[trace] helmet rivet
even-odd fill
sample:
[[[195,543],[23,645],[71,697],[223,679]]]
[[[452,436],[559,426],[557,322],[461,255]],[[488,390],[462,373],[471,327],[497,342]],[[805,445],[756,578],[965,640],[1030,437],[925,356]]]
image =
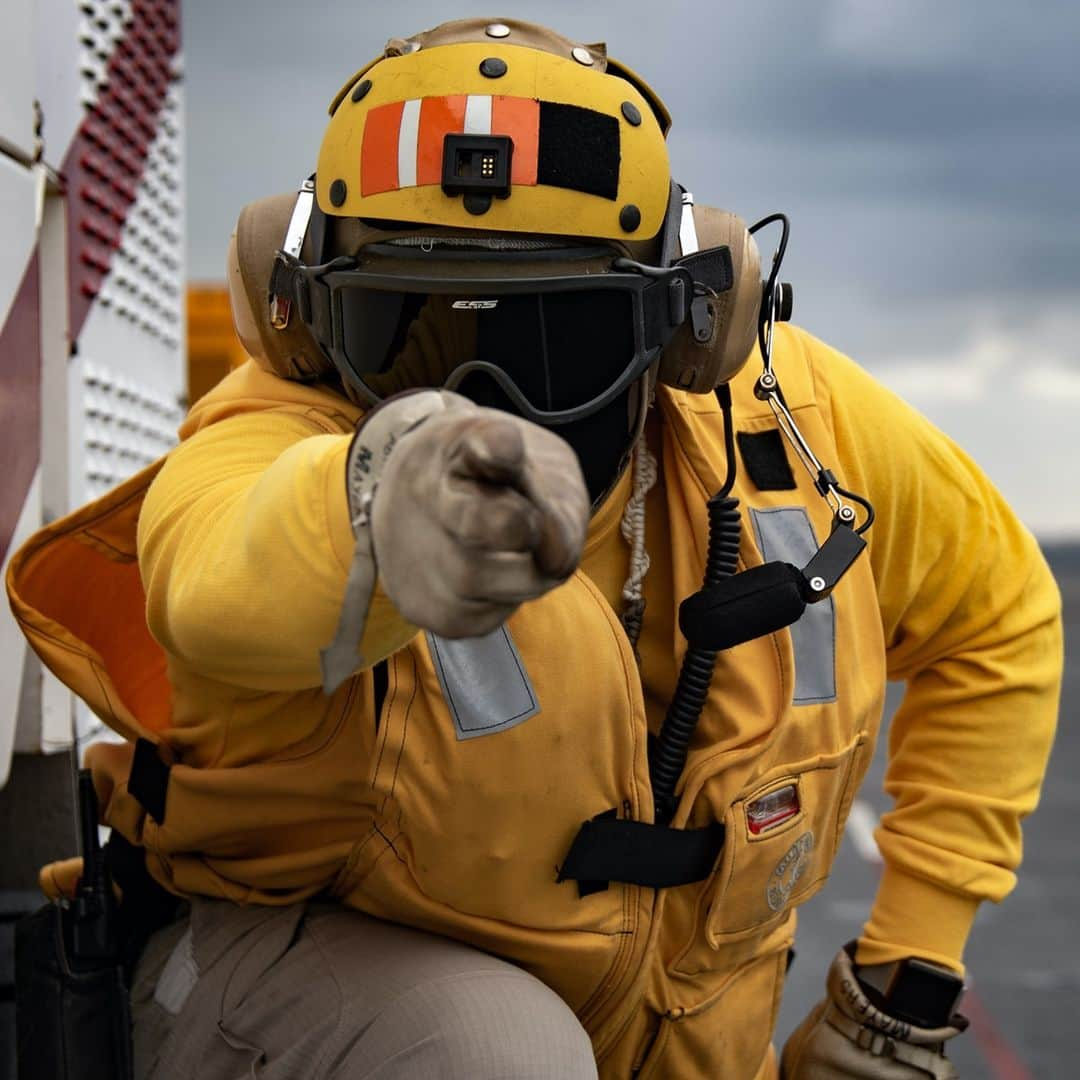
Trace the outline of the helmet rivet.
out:
[[[641,114],[638,108],[631,102],[627,101],[622,103],[621,108],[622,113],[627,122],[633,126],[640,126],[642,119]]]
[[[370,90],[372,86],[372,80],[364,79],[355,87],[351,95],[351,99],[354,103],[362,100]]]
[[[464,207],[468,213],[478,216],[487,212],[492,203],[492,197],[487,194],[466,194],[463,198],[463,203]]]
[[[342,206],[346,200],[347,194],[347,186],[344,180],[340,179],[336,179],[330,184],[329,193],[330,200],[333,206],[338,207]]]
[[[487,36],[498,39],[509,37],[511,31],[507,25],[500,23],[491,23],[484,29]]]
[[[571,54],[574,60],[583,65],[590,66],[593,64],[593,56],[587,49],[581,46],[575,46],[572,50]]]
[[[506,63],[503,59],[496,57],[490,57],[485,59],[480,63],[479,68],[480,73],[486,77],[491,78],[498,78],[506,74],[508,68]]]
[[[633,232],[638,228],[641,222],[641,213],[638,207],[633,204],[628,204],[622,208],[619,217],[619,222],[622,229],[627,232]]]

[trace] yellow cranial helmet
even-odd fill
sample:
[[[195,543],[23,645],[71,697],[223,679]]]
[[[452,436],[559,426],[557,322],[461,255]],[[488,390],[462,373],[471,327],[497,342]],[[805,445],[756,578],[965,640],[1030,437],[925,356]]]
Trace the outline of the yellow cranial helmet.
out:
[[[756,244],[739,218],[699,205],[672,179],[664,140],[671,120],[655,93],[633,72],[609,59],[603,45],[582,45],[528,22],[464,20],[389,43],[383,55],[353,75],[335,98],[315,173],[298,192],[269,281],[269,325],[253,320],[271,365],[296,377],[319,378],[330,364],[349,397],[373,404],[419,386],[440,386],[555,429],[578,451],[590,492],[600,497],[624,466],[656,380],[683,391],[706,394],[732,377],[749,357],[758,327],[763,288]],[[262,236],[261,215],[250,215],[249,229],[238,228],[236,247],[244,300],[266,295],[263,271],[244,275],[246,235]]]
[[[632,241],[654,237],[660,230],[669,206],[670,169],[664,140],[670,117],[652,90],[629,70],[608,60],[603,45],[584,46],[528,22],[461,20],[409,38],[391,40],[384,55],[356,73],[336,96],[318,159],[316,193],[319,209],[328,216],[507,232]]]

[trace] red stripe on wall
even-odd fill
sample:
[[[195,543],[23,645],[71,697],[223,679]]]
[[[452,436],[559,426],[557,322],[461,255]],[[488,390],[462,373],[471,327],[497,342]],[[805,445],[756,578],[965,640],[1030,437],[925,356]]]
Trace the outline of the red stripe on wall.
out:
[[[5,557],[39,461],[41,436],[40,307],[39,257],[36,248],[28,263],[6,320],[0,332],[0,430],[0,559]]]
[[[404,101],[375,107],[367,114],[361,148],[361,193],[365,197],[398,188],[398,141]]]
[[[539,113],[539,103],[536,99],[502,96],[494,96],[492,106],[492,135],[510,135],[514,145],[512,161],[511,182],[516,185],[536,186],[537,180]]]
[[[111,54],[97,104],[85,114],[59,169],[66,186],[69,251],[69,333],[76,340],[120,242],[120,232],[134,201],[157,125],[157,119],[172,78],[171,61],[180,44],[178,0],[133,0],[131,22]],[[41,369],[39,260],[36,253],[29,263],[0,334],[0,539],[0,558],[6,553],[41,454],[40,395]]]
[[[120,243],[121,232],[143,176],[149,149],[157,131],[158,116],[172,79],[171,62],[180,46],[178,0],[134,0],[130,24],[110,55],[105,82],[93,107],[87,111],[59,170],[67,183],[68,213],[70,334],[76,340]]]
[[[466,95],[453,95],[445,97],[425,97],[421,103],[417,160],[417,185],[439,185],[442,181],[443,152],[445,135],[463,131],[466,101]]]

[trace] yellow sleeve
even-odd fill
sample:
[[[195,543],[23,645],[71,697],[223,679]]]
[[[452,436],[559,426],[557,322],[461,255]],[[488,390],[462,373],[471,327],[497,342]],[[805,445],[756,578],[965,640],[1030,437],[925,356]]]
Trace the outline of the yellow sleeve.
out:
[[[200,430],[174,450],[149,490],[139,519],[138,548],[150,631],[174,660],[211,679],[260,691],[291,691],[320,686],[319,650],[333,638],[354,546],[345,491],[344,468],[350,435],[327,434],[303,415],[264,411],[230,417]],[[377,588],[368,616],[361,650],[370,665],[401,647],[416,633]]]
[[[1021,855],[1021,821],[1036,805],[1056,722],[1063,658],[1059,591],[1035,541],[973,461],[933,425],[846,358],[810,339],[818,380],[827,386],[846,485],[870,497],[878,516],[868,536],[885,637],[889,679],[906,681],[906,695],[889,728],[885,789],[895,802],[876,832],[886,868],[859,946],[859,962],[880,963],[915,954],[962,971],[962,951],[980,900],[1000,901],[1013,887]]]

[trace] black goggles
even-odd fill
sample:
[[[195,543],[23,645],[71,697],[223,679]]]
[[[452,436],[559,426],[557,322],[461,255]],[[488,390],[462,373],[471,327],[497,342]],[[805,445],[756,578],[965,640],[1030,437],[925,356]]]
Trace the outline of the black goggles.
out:
[[[310,334],[350,387],[373,402],[414,387],[438,386],[477,396],[469,391],[485,380],[494,381],[522,416],[550,427],[585,418],[611,402],[647,370],[690,313],[695,297],[730,287],[730,282],[696,282],[689,266],[650,267],[599,249],[549,252],[430,251],[378,244],[365,248],[361,258],[343,257],[311,268],[281,254],[271,290],[290,299]],[[589,272],[561,273],[570,258],[589,267]],[[552,273],[544,273],[544,261],[554,264]]]

